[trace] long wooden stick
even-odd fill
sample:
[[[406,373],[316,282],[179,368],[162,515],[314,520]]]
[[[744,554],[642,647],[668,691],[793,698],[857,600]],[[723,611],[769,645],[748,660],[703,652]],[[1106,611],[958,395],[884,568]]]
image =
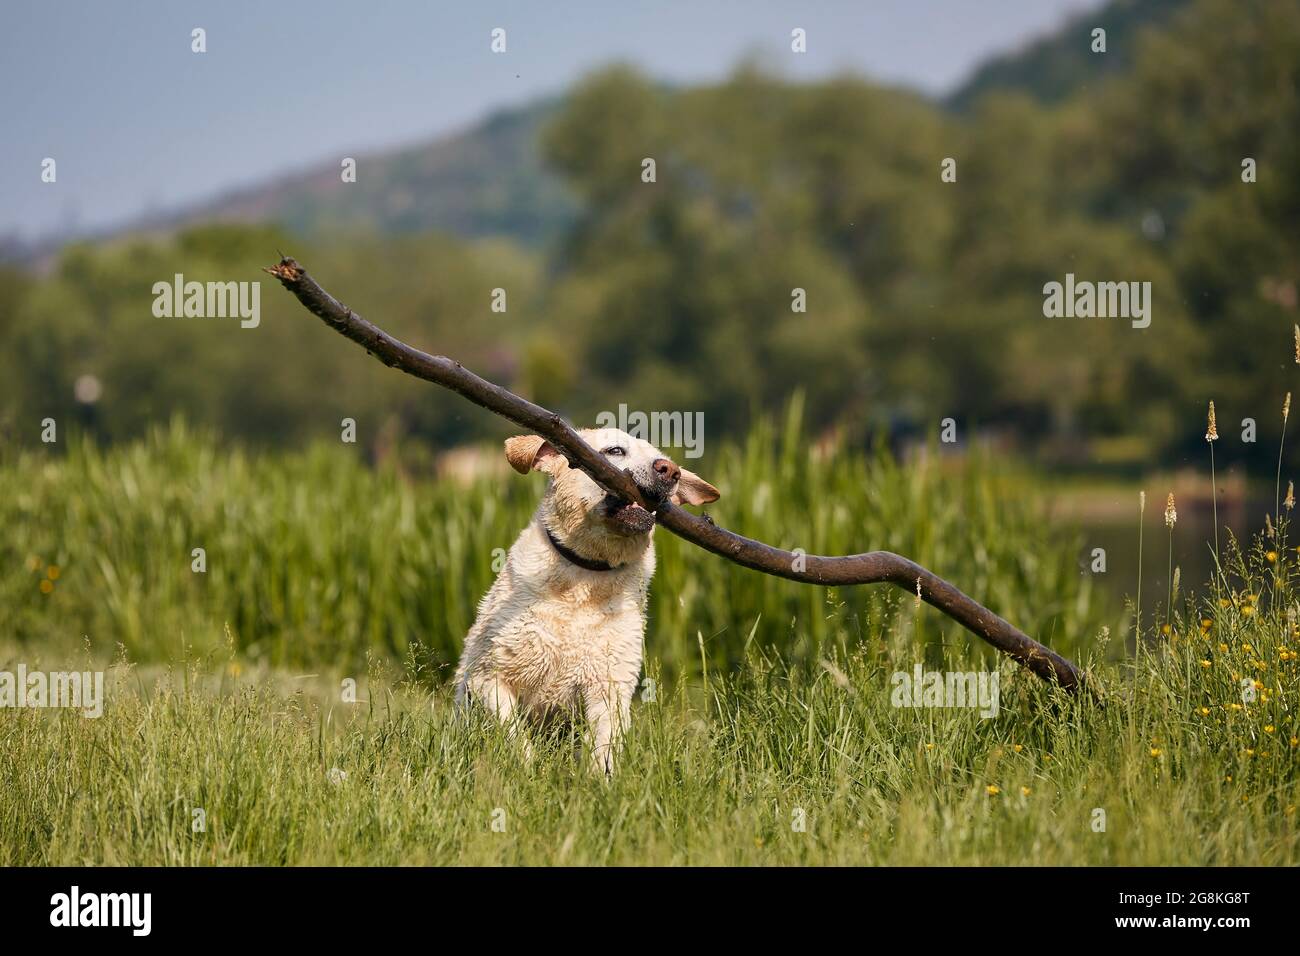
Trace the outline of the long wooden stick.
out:
[[[607,491],[657,512],[656,522],[678,536],[717,555],[754,570],[800,582],[829,586],[891,583],[913,593],[1042,678],[1073,691],[1082,685],[1082,674],[1073,663],[1033,639],[938,576],[905,557],[884,550],[840,557],[798,555],[733,533],[666,501],[647,501],[631,477],[598,454],[560,416],[478,376],[450,358],[427,354],[398,340],[348,308],[320,287],[294,259],[287,257],[266,271],[279,280],[307,309],[388,366],[459,393],[471,401],[543,437]]]

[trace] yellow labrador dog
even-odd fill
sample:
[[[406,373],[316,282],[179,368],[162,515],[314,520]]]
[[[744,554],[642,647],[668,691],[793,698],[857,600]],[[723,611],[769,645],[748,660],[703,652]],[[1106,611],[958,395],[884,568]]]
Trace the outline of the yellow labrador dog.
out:
[[[481,705],[514,730],[520,718],[539,720],[557,712],[584,712],[591,758],[596,769],[611,774],[641,672],[648,587],[656,565],[652,538],[655,514],[607,493],[540,436],[516,436],[505,441],[506,458],[517,472],[541,471],[550,476],[548,489],[534,516],[510,549],[504,568],[480,604],[476,621],[468,633],[456,677],[456,703]],[[699,505],[719,499],[714,486],[680,467],[647,442],[616,429],[581,430],[582,437],[617,467],[628,471],[648,499]]]

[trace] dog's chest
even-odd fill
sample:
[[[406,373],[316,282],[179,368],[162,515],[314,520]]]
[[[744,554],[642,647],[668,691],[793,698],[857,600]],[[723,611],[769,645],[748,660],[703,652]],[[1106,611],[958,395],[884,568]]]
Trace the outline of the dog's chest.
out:
[[[613,684],[636,685],[642,661],[644,585],[632,586],[597,573],[576,576],[560,575],[545,582],[528,599],[517,620],[519,626],[499,636],[493,651],[499,671],[519,692],[529,706],[570,706],[584,688]]]

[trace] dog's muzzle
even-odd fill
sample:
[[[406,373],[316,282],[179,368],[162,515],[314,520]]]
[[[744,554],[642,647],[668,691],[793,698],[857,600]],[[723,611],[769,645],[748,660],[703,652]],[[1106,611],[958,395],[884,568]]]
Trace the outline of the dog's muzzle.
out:
[[[604,515],[620,530],[629,534],[646,533],[653,527],[655,522],[655,513],[614,495],[607,495],[603,503]],[[647,498],[653,500],[655,496],[648,493]]]
[[[668,458],[659,458],[653,461],[648,470],[633,472],[629,469],[625,471],[633,480],[647,502],[651,504],[651,511],[611,494],[606,496],[603,505],[605,515],[618,528],[629,534],[646,533],[654,526],[658,502],[666,501],[675,489],[680,478],[680,468]]]

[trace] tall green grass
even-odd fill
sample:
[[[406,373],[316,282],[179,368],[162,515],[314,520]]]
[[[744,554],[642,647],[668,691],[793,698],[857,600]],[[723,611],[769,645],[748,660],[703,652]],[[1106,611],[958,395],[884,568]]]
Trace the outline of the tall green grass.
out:
[[[505,469],[472,484],[402,478],[395,470],[367,468],[354,447],[338,443],[287,454],[248,454],[174,423],[136,444],[103,449],[75,440],[64,456],[24,452],[1,465],[0,603],[10,622],[8,636],[33,647],[92,645],[114,655],[119,644],[133,662],[164,662],[222,651],[230,642],[248,662],[297,667],[360,667],[369,655],[416,659],[435,673],[455,662],[479,600],[493,580],[494,566],[528,520],[544,488],[541,476],[519,477]],[[780,546],[830,555],[885,548],[909,555],[949,579],[1018,625],[1069,654],[1088,644],[1108,609],[1077,563],[1081,543],[1073,533],[1049,530],[1025,476],[977,456],[954,464],[932,454],[903,470],[886,452],[829,448],[810,453],[795,404],[783,425],[762,424],[740,445],[712,446],[695,467],[724,492],[709,513],[726,527]],[[929,641],[932,655],[979,642],[934,612],[916,613],[909,595],[883,587],[826,589],[777,580],[732,565],[660,531],[655,536],[660,559],[649,617],[648,650],[671,675],[735,664],[747,642],[779,647],[790,660],[816,661],[830,648],[882,640]],[[206,574],[191,570],[193,548],[206,550]]]

